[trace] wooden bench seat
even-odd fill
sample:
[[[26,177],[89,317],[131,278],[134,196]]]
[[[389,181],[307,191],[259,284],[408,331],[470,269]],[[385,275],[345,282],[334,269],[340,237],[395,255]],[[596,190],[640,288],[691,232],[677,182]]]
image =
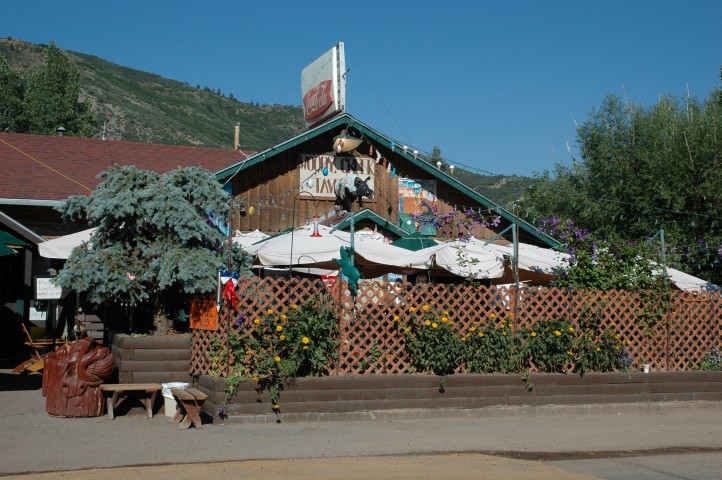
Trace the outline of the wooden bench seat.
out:
[[[148,419],[153,418],[153,407],[158,392],[162,389],[162,385],[158,383],[123,383],[119,384],[104,384],[100,385],[101,392],[108,392],[107,399],[107,412],[110,419],[114,419],[114,409],[131,396],[137,399],[145,409]]]
[[[195,388],[190,388],[186,389],[172,389],[171,391],[179,409],[173,419],[174,422],[180,422],[179,429],[190,428],[191,425],[198,429],[202,429],[202,424],[200,414],[203,403],[207,399],[207,395]]]

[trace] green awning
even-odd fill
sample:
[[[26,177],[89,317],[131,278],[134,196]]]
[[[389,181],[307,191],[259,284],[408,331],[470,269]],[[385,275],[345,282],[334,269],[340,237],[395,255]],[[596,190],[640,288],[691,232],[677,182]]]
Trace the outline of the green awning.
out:
[[[11,247],[19,248],[26,247],[29,245],[28,244],[6,231],[0,229],[0,256],[12,255],[17,252]]]
[[[5,230],[0,230],[0,243],[8,246],[27,247],[28,245],[27,243],[21,240],[8,232],[4,231]]]

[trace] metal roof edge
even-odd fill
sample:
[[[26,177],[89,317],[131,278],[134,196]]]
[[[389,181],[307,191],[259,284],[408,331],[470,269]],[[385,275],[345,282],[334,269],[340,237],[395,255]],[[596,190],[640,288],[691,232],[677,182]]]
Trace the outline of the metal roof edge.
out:
[[[227,167],[215,173],[215,177],[219,182],[227,179],[242,170],[253,166],[264,161],[268,157],[281,153],[323,133],[341,124],[348,123],[355,120],[351,115],[344,113],[320,125],[298,135],[277,145],[257,153],[233,165]]]
[[[369,209],[363,209],[361,212],[354,214],[354,222],[368,219],[379,225],[380,227],[384,228],[401,237],[411,234],[403,228],[393,223]],[[348,215],[341,221],[332,227],[332,228],[343,230],[350,226],[350,215]]]
[[[0,212],[0,224],[4,225],[12,229],[17,233],[27,239],[32,243],[36,245],[45,241],[43,237],[34,232],[3,212]]]

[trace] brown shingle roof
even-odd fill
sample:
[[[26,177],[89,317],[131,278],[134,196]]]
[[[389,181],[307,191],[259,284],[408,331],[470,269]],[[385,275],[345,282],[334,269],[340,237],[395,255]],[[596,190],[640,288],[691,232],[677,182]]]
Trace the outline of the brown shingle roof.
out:
[[[96,188],[99,181],[97,175],[116,163],[120,165],[133,165],[140,169],[162,173],[184,166],[201,166],[214,172],[243,160],[250,152],[222,149],[140,143],[65,136],[32,135],[0,132],[0,198],[11,199],[50,200],[65,200],[68,196],[85,194]]]

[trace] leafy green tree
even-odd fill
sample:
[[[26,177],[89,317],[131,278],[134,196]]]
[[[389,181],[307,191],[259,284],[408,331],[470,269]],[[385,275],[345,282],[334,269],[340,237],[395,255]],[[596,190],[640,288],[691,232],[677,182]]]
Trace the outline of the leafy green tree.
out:
[[[43,64],[28,76],[24,103],[26,116],[28,120],[27,133],[44,134],[54,134],[58,127],[63,126],[68,134],[89,137],[97,131],[97,121],[91,109],[90,100],[86,98],[83,102],[79,102],[80,90],[80,73],[71,60],[67,52],[59,48],[53,42],[44,50],[45,58]]]
[[[570,166],[557,165],[553,175],[545,171],[525,195],[523,215],[533,223],[554,215],[588,228],[597,237],[616,242],[642,242],[664,229],[667,242],[666,260],[671,265],[715,283],[722,282],[722,159],[722,105],[719,101],[719,91],[715,90],[705,102],[690,97],[680,100],[670,96],[661,97],[656,105],[648,107],[624,101],[617,96],[609,96],[603,102],[577,130],[581,159]]]
[[[24,130],[23,100],[24,96],[24,86],[21,76],[8,65],[4,57],[0,56],[0,131],[10,131],[15,132]]]
[[[223,249],[227,247],[227,240],[208,219],[209,211],[225,217],[228,210],[227,195],[216,181],[212,173],[200,167],[184,167],[161,175],[133,167],[116,165],[100,175],[102,182],[91,195],[69,197],[58,209],[66,220],[86,222],[97,229],[86,246],[75,249],[56,279],[58,284],[85,294],[92,304],[119,303],[149,313],[151,318],[161,313],[168,313],[168,301],[192,295],[215,292],[217,273],[224,265]]]

